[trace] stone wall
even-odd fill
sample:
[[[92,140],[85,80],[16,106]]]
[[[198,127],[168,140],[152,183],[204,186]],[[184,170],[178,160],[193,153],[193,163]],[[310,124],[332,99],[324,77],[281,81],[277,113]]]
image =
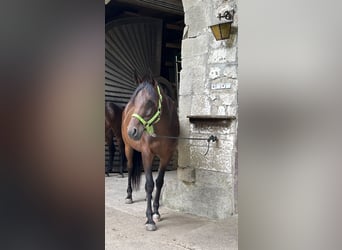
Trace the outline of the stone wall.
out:
[[[199,122],[189,123],[188,115],[204,115],[215,116],[220,115],[237,116],[237,89],[238,85],[237,74],[237,11],[235,1],[217,0],[182,0],[185,13],[185,26],[182,44],[182,70],[180,76],[179,105],[179,115],[181,127],[181,136],[188,137],[207,138],[212,134],[218,137],[218,142],[211,142],[209,152],[204,156],[207,149],[207,141],[191,140],[180,140],[178,150],[178,180],[166,184],[163,195],[163,204],[174,209],[211,218],[225,218],[236,212],[235,177],[237,173],[236,163],[237,141],[237,120]],[[216,41],[209,27],[219,22],[217,15],[233,8],[236,12],[234,18],[232,33],[228,40]],[[226,84],[230,88],[220,89],[213,89],[213,84]]]

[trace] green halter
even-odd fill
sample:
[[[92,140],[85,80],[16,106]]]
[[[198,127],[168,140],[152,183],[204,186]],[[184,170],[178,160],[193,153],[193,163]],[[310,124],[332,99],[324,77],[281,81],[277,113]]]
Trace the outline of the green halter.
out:
[[[158,106],[157,112],[147,121],[146,121],[139,115],[135,113],[131,116],[134,117],[138,119],[143,125],[145,128],[145,129],[149,135],[153,136],[155,135],[154,132],[153,124],[157,123],[160,119],[161,114],[161,110],[162,96],[160,92],[159,86],[157,84],[157,89],[159,97]]]

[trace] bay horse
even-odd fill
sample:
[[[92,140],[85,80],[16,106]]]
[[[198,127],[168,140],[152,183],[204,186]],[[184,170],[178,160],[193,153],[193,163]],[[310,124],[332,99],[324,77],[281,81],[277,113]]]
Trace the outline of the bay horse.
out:
[[[109,159],[108,163],[105,168],[105,173],[109,178],[109,173],[113,166],[113,163],[115,151],[115,146],[113,140],[115,136],[117,142],[119,150],[120,160],[120,165],[119,169],[121,177],[124,177],[123,172],[124,165],[125,161],[124,147],[124,143],[122,137],[121,131],[122,115],[123,109],[117,105],[111,102],[106,102],[105,107],[105,140],[109,150]]]
[[[176,106],[172,99],[166,95],[155,79],[150,74],[141,79],[135,72],[135,81],[138,85],[130,100],[124,110],[122,118],[122,135],[125,145],[125,152],[127,160],[128,178],[128,184],[126,202],[128,204],[133,203],[132,196],[132,187],[137,190],[140,184],[141,166],[137,152],[141,152],[143,167],[146,181],[145,186],[147,206],[146,211],[147,222],[146,223],[146,230],[153,231],[157,229],[155,222],[160,220],[159,207],[159,203],[160,193],[163,185],[166,168],[177,146],[177,138],[179,135],[179,121]],[[152,172],[152,163],[154,156],[159,157],[160,161],[158,176],[156,180],[156,192],[153,203],[153,214],[152,211],[152,193],[154,189],[154,184]]]

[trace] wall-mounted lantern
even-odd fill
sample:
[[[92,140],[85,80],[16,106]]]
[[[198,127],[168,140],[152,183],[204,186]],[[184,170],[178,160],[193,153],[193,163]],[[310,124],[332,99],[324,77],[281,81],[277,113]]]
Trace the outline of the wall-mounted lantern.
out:
[[[223,14],[219,13],[218,17],[220,21],[222,18],[226,19],[224,23],[219,23],[215,25],[210,26],[211,29],[214,36],[216,40],[221,40],[228,39],[230,35],[231,27],[232,22],[233,24],[233,18],[235,13],[234,9],[230,11],[225,11]]]

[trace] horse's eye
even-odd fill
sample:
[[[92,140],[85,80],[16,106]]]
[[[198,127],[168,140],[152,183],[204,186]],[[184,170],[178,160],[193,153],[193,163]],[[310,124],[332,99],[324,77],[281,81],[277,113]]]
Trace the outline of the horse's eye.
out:
[[[146,116],[151,116],[152,115],[153,107],[154,106],[153,103],[154,102],[148,101],[146,105]]]
[[[146,112],[146,116],[150,116],[152,113],[152,108],[148,108]]]

